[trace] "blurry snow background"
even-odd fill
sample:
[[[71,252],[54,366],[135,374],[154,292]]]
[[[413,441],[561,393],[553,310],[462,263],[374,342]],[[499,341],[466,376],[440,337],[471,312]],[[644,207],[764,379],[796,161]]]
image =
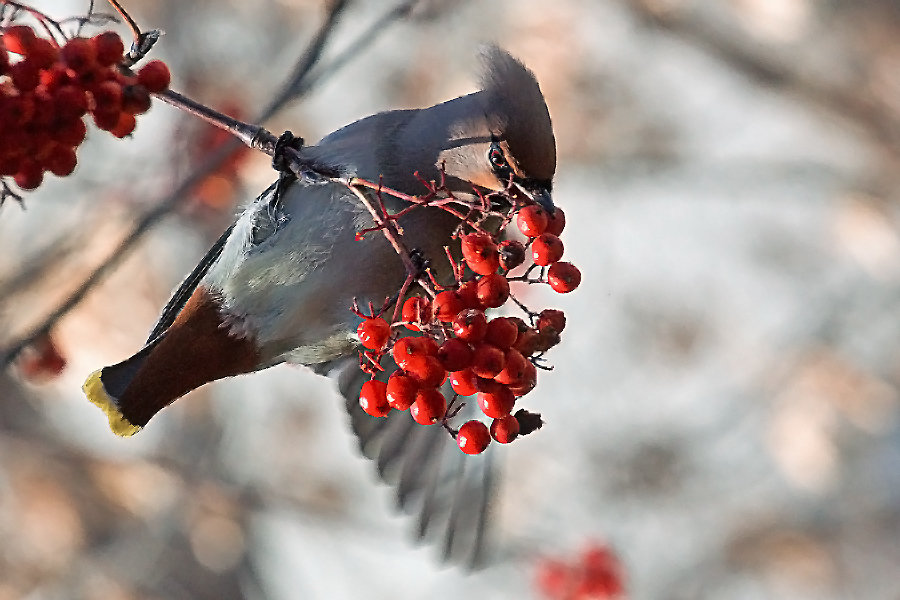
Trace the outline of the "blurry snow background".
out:
[[[474,90],[477,44],[490,40],[508,48],[535,71],[548,100],[560,151],[554,198],[567,212],[566,255],[583,269],[584,284],[568,297],[533,292],[533,302],[565,309],[570,323],[528,405],[544,413],[546,428],[498,453],[506,464],[495,535],[496,566],[470,575],[435,563],[433,549],[412,545],[409,522],[393,512],[390,495],[357,452],[331,382],[287,366],[206,386],[170,408],[134,439],[117,440],[79,390],[85,375],[138,349],[170,292],[227,224],[236,206],[253,197],[273,178],[265,156],[246,157],[170,216],[51,333],[69,364],[60,377],[42,385],[27,383],[15,368],[0,375],[0,599],[313,598],[534,598],[533,565],[542,556],[570,555],[593,539],[608,542],[624,561],[630,598],[896,599],[900,594],[900,434],[897,417],[900,376],[900,6],[893,0],[475,0],[449,2],[430,1],[326,83],[267,125],[312,139],[377,110],[428,105]],[[74,176],[49,182],[27,198],[27,211],[9,203],[0,212],[0,348],[30,329],[110,253],[136,216],[159,202],[205,153],[196,123],[157,103],[129,142],[91,133]],[[250,119],[284,78],[324,12],[319,0],[125,0],[139,24],[168,32],[153,53],[172,65],[175,89]],[[345,15],[330,55],[391,5],[385,1],[354,2]],[[85,12],[87,1],[37,0],[35,5],[58,17]]]

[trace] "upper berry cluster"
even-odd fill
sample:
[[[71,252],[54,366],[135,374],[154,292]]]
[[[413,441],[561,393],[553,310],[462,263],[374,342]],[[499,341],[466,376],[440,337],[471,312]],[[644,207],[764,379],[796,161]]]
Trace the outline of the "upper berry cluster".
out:
[[[84,118],[89,112],[97,127],[120,138],[132,133],[136,125],[135,116],[149,110],[151,103],[150,94],[166,90],[171,77],[167,66],[160,60],[150,61],[135,74],[119,68],[124,52],[124,44],[118,33],[107,31],[90,38],[71,37],[61,47],[55,40],[41,37],[28,25],[13,25],[0,32],[0,132],[0,177],[12,176],[19,189],[33,190],[42,183],[44,174],[49,172],[61,177],[71,174],[77,163],[76,150],[88,133]]]

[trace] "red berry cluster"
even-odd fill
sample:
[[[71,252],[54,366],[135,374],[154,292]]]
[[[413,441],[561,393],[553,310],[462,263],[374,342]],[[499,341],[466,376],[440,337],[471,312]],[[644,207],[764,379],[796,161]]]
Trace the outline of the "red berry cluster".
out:
[[[547,600],[611,600],[624,598],[625,592],[622,569],[618,559],[608,547],[593,543],[576,559],[568,563],[559,560],[547,559],[539,564],[537,574],[537,587]]]
[[[389,350],[398,367],[385,382],[373,379],[363,385],[359,402],[368,415],[385,417],[393,410],[410,410],[413,420],[422,425],[442,423],[455,435],[458,446],[466,454],[478,454],[484,451],[492,439],[504,445],[540,426],[540,417],[522,410],[512,414],[518,398],[530,392],[537,385],[537,362],[542,354],[558,343],[566,321],[562,311],[550,309],[537,313],[527,312],[530,323],[519,317],[489,317],[485,311],[501,307],[510,299],[510,281],[546,282],[558,293],[569,293],[580,284],[580,271],[571,263],[560,262],[564,247],[558,236],[566,225],[564,212],[557,208],[553,214],[532,203],[521,208],[515,216],[519,230],[528,238],[527,244],[514,240],[498,241],[499,236],[479,231],[460,236],[463,264],[455,265],[457,284],[436,294],[433,299],[417,296],[406,298],[394,327],[405,327],[423,335],[401,337],[392,342],[392,324],[375,314],[364,319],[357,331],[360,342],[367,350],[360,359],[363,366],[377,364]],[[489,427],[476,419],[466,422],[455,432],[446,424],[458,411],[455,395],[450,404],[438,388],[448,380],[456,396],[474,396],[483,414],[492,420]],[[522,276],[512,277],[508,272],[524,264],[530,246],[533,263]],[[529,279],[528,273],[537,267],[546,268],[545,278]]]
[[[24,190],[36,189],[42,182],[44,173],[49,172],[61,177],[71,174],[77,163],[75,150],[84,140],[87,130],[83,117],[90,112],[96,126],[120,138],[130,134],[136,126],[135,116],[150,110],[150,93],[163,91],[169,86],[170,76],[167,66],[159,60],[150,61],[133,76],[124,73],[116,67],[123,59],[124,43],[115,32],[103,32],[91,38],[71,38],[61,48],[55,41],[37,36],[30,26],[16,25],[6,28],[0,35],[0,135],[0,177],[12,176],[17,186]]]

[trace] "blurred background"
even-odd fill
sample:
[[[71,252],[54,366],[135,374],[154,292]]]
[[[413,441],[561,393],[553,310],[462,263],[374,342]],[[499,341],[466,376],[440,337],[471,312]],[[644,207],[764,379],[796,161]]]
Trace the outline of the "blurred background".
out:
[[[529,290],[529,302],[566,310],[569,325],[528,405],[544,414],[545,428],[497,453],[504,468],[494,531],[495,565],[471,574],[438,564],[434,549],[414,545],[409,521],[394,512],[391,495],[356,448],[332,382],[288,366],[205,386],[166,411],[134,439],[116,439],[79,389],[87,374],[138,350],[170,293],[239,209],[274,179],[267,156],[239,152],[193,189],[80,302],[0,374],[0,599],[313,598],[545,598],[534,571],[545,558],[567,559],[591,544],[607,545],[620,559],[629,598],[839,599],[900,598],[900,430],[897,419],[900,372],[900,7],[895,0],[461,0],[422,1],[346,64],[266,124],[271,131],[291,130],[311,141],[375,111],[428,105],[476,90],[477,45],[491,40],[507,48],[535,71],[548,101],[560,151],[554,198],[567,212],[566,253],[584,272],[583,286],[566,297]],[[8,348],[41,322],[111,255],[138,218],[156,206],[223,141],[220,135],[157,102],[129,141],[91,132],[73,177],[49,180],[20,207],[10,201],[0,211],[0,348]],[[322,0],[123,0],[140,25],[167,31],[152,54],[171,65],[174,89],[243,119],[252,119],[279,88],[327,11]],[[322,60],[336,56],[393,4],[370,0],[349,3]],[[58,18],[87,13],[86,0],[37,0],[33,5]]]

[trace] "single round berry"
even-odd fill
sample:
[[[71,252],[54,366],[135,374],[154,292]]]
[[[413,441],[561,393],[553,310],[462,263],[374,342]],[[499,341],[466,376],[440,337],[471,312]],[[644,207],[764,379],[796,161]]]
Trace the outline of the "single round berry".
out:
[[[508,271],[513,269],[523,264],[526,256],[526,250],[524,245],[520,242],[516,240],[505,240],[498,247],[500,267]]]
[[[9,66],[9,72],[13,85],[21,92],[27,92],[35,89],[39,83],[39,68],[32,62],[28,60],[24,60]]]
[[[449,381],[452,389],[461,396],[470,396],[474,394],[478,391],[476,384],[477,377],[469,368],[459,371],[449,373]]]
[[[422,357],[417,357],[407,362],[405,369],[409,375],[416,379],[420,387],[427,388],[437,387],[443,383],[447,376],[447,371],[435,356],[424,356]]]
[[[115,127],[109,131],[111,134],[118,138],[123,138],[133,133],[136,127],[136,119],[134,115],[123,111],[119,116],[119,120]]]
[[[111,112],[119,113],[122,108],[122,104],[123,96],[122,87],[117,81],[107,80],[93,87],[92,92],[95,106],[94,112]]]
[[[401,317],[403,321],[408,322],[405,327],[414,331],[420,331],[420,327],[412,323],[427,323],[431,321],[431,304],[426,298],[418,296],[414,296],[407,299],[404,303],[402,310]]]
[[[410,409],[411,417],[418,423],[424,425],[429,425],[437,422],[442,419],[446,411],[446,401],[443,395],[437,389],[420,389],[416,395],[416,398]]]
[[[483,339],[487,331],[487,320],[483,311],[475,309],[468,309],[459,313],[454,319],[452,323],[452,329],[455,336],[464,341],[471,343],[479,342]]]
[[[63,62],[70,68],[77,73],[85,73],[92,69],[96,64],[96,52],[94,47],[88,39],[82,38],[72,38],[61,48],[60,53]]]
[[[510,391],[517,397],[523,396],[530,392],[536,386],[537,380],[537,372],[536,368],[531,361],[526,360],[526,368],[525,373],[518,385],[510,386]]]
[[[466,308],[473,309],[482,309],[477,297],[477,279],[471,279],[460,284],[457,290]]]
[[[563,311],[555,309],[546,309],[540,312],[536,325],[537,329],[540,331],[550,328],[554,329],[557,333],[561,333],[564,330],[566,322],[566,318]]]
[[[95,50],[96,58],[97,63],[105,68],[116,64],[122,60],[124,52],[124,44],[121,38],[117,33],[111,31],[107,31],[96,35],[90,40]]]
[[[494,378],[496,382],[507,385],[517,386],[525,382],[526,377],[529,371],[526,364],[530,362],[517,350],[510,348],[504,353],[504,367]]]
[[[405,369],[410,365],[412,361],[429,356],[435,357],[439,347],[436,341],[429,337],[405,337],[398,340],[394,345],[392,352],[392,356],[400,368]]]
[[[15,25],[5,29],[2,34],[2,40],[3,44],[8,51],[16,54],[25,55],[29,52],[31,46],[37,38],[32,28],[24,25]]]
[[[493,319],[488,323],[484,341],[504,350],[512,347],[518,336],[518,328],[517,324],[512,318],[504,317],[498,317]]]
[[[57,62],[59,55],[59,51],[57,47],[47,39],[41,38],[36,38],[31,44],[28,54],[28,61],[32,62],[40,69],[47,69]]]
[[[364,383],[361,390],[359,400],[360,405],[367,414],[377,417],[383,417],[390,413],[391,408],[387,401],[386,394],[386,383],[378,380],[369,380]]]
[[[520,427],[518,420],[513,415],[509,415],[499,419],[494,419],[490,427],[490,434],[493,439],[499,443],[506,444],[515,440],[519,433]]]
[[[545,233],[535,239],[531,247],[533,262],[540,266],[549,266],[559,261],[563,255],[564,247],[561,241],[556,235]]]
[[[501,306],[508,300],[510,292],[509,283],[505,277],[496,273],[492,273],[482,277],[478,282],[477,291],[477,296],[483,307],[490,308],[496,308]]]
[[[83,89],[74,85],[68,84],[58,86],[53,93],[53,98],[55,105],[55,112],[59,121],[68,121],[79,118],[86,114],[89,108],[88,97]]]
[[[564,210],[556,206],[553,214],[548,214],[548,223],[544,233],[549,233],[557,236],[561,235],[566,223]]]
[[[437,358],[445,369],[449,371],[459,371],[470,366],[473,358],[473,349],[465,342],[457,338],[449,338],[443,343],[438,351]]]
[[[138,71],[137,76],[138,83],[144,86],[149,92],[154,93],[161,92],[168,88],[170,81],[170,73],[166,64],[160,60],[152,60],[145,65]]]
[[[105,112],[93,112],[92,115],[95,124],[99,129],[107,131],[112,131],[118,124],[121,112],[118,110]]]
[[[537,205],[530,205],[519,210],[516,221],[519,229],[526,237],[536,237],[542,234],[546,229],[548,222],[548,217],[547,212],[541,207]]]
[[[23,159],[20,163],[18,173],[15,174],[14,179],[17,186],[24,190],[33,190],[40,186],[43,180],[43,171],[38,163],[30,159]]]
[[[490,443],[491,437],[487,426],[479,421],[475,420],[471,420],[463,424],[460,428],[457,434],[456,439],[458,446],[462,452],[472,455],[476,455],[482,453]]]
[[[494,392],[479,392],[477,398],[478,404],[484,414],[491,418],[497,419],[505,417],[509,415],[514,407],[516,398],[511,390],[507,387],[501,386]]]
[[[362,345],[369,350],[381,350],[386,344],[390,336],[390,326],[384,318],[367,318],[360,323],[357,329],[357,334]]]
[[[492,345],[484,343],[480,343],[475,346],[472,363],[472,370],[477,376],[490,379],[499,374],[504,369],[504,352],[498,348]]]
[[[402,411],[407,410],[414,402],[418,391],[420,387],[416,379],[399,371],[395,371],[388,379],[386,391],[386,396],[388,404],[394,409]]]
[[[54,125],[50,130],[50,134],[53,140],[61,144],[75,147],[81,144],[86,136],[87,128],[80,116],[70,120],[61,121]]]
[[[581,281],[581,273],[573,264],[566,262],[558,262],[549,267],[547,274],[548,282],[552,289],[559,293],[568,293],[577,288]]]
[[[63,177],[71,174],[75,169],[77,162],[75,151],[70,147],[59,144],[55,144],[46,157],[42,162],[46,170],[52,172],[55,176]]]
[[[465,309],[465,304],[457,290],[447,290],[437,294],[433,302],[433,309],[434,317],[440,321],[445,322],[452,322],[460,312]]]
[[[481,275],[485,275],[496,272],[499,266],[499,252],[497,246],[488,234],[476,232],[465,235],[461,239],[461,248],[464,260],[471,270],[476,273]]]

